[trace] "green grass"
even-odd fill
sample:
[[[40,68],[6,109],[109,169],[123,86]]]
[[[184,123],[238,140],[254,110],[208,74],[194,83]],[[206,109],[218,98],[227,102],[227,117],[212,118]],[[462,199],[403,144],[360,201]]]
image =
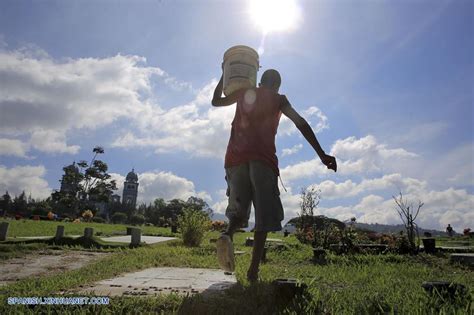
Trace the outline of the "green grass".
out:
[[[57,296],[55,292],[88,284],[124,273],[151,267],[166,266],[205,268],[218,268],[214,245],[209,243],[209,239],[217,237],[217,232],[208,234],[200,248],[186,248],[179,240],[132,249],[117,249],[110,255],[79,269],[52,276],[21,280],[13,284],[0,288],[0,314],[15,312],[19,314],[34,312],[48,313],[48,309],[63,314],[163,313],[168,314],[273,314],[277,313],[298,314],[373,314],[397,310],[398,314],[472,314],[472,306],[474,275],[472,271],[464,267],[450,265],[447,257],[441,254],[437,256],[421,255],[416,256],[384,255],[360,255],[338,256],[329,254],[327,265],[313,265],[311,247],[301,244],[293,237],[285,238],[286,248],[269,248],[267,255],[268,261],[261,266],[261,282],[252,286],[244,279],[250,262],[251,247],[244,247],[245,239],[251,233],[239,233],[234,236],[237,250],[245,250],[245,254],[236,256],[236,275],[239,285],[220,295],[205,297],[200,295],[187,297],[172,295],[156,297],[130,297],[112,298],[109,306],[57,306],[28,308],[23,306],[5,306],[7,297],[18,296]],[[452,281],[463,284],[470,289],[467,297],[453,301],[431,300],[420,285],[429,280]],[[271,282],[278,278],[296,278],[309,286],[304,295],[288,304],[286,300],[280,297]],[[282,238],[279,234],[271,235],[272,238]]]
[[[65,225],[65,235],[83,235],[85,227],[90,227],[94,228],[94,234],[104,236],[122,235],[126,233],[126,228],[132,225],[116,224],[108,224],[89,222],[74,223],[70,222],[45,221],[23,220],[7,220],[0,219],[0,222],[9,222],[8,237],[12,238],[16,237],[33,236],[54,236],[58,225]],[[164,228],[144,225],[139,227],[142,231],[142,235],[173,236],[169,228]]]
[[[436,237],[436,246],[456,247],[473,246],[474,248],[474,238],[466,236],[455,236],[451,237]]]

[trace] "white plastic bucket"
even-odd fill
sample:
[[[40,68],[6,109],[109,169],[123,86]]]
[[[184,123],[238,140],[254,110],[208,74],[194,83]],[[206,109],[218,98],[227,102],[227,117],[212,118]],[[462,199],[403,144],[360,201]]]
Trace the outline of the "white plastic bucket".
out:
[[[233,92],[242,88],[256,87],[257,77],[257,72],[259,68],[259,57],[257,51],[247,46],[239,45],[229,48],[224,54],[224,71],[223,90],[225,95],[228,96]]]

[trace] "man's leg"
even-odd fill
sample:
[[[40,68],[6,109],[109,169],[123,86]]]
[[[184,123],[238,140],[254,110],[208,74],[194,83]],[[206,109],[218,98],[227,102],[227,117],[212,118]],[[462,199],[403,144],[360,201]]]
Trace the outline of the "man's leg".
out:
[[[259,266],[261,259],[263,255],[265,244],[267,236],[267,231],[254,231],[254,242],[253,247],[252,258],[250,266],[247,275],[247,279],[251,282],[255,282],[258,278]]]
[[[258,277],[259,267],[263,254],[268,231],[276,231],[281,230],[281,220],[283,220],[283,211],[278,188],[277,175],[271,167],[260,161],[250,161],[250,175],[253,191],[253,200],[255,211],[255,223],[254,244],[251,263],[247,275],[248,281],[256,281]]]
[[[243,226],[247,226],[249,217],[252,197],[251,182],[250,182],[248,166],[247,164],[243,164],[226,169],[226,179],[228,186],[227,195],[229,198],[229,202],[226,211],[226,215],[229,219],[229,224],[227,230],[218,239],[216,243],[218,258],[221,268],[229,272],[233,272],[235,265],[233,247],[233,236],[236,230]]]

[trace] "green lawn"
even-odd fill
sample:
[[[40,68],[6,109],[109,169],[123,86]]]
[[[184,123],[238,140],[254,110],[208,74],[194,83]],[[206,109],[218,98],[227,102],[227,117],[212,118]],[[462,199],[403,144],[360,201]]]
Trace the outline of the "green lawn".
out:
[[[0,219],[0,222],[9,222],[8,237],[39,236],[54,236],[56,232],[56,227],[59,225],[65,225],[65,235],[83,235],[85,227],[90,227],[94,228],[94,233],[103,236],[107,236],[124,234],[126,231],[126,227],[130,227],[133,225],[115,224],[107,224],[88,222],[75,223],[69,222],[44,221],[24,220],[7,220]],[[151,226],[140,226],[143,235],[173,236],[169,228],[163,228]]]
[[[451,237],[436,237],[436,246],[456,247],[473,246],[474,248],[474,238],[466,236],[455,236]]]
[[[251,286],[245,279],[246,271],[250,263],[251,247],[244,246],[245,240],[251,233],[238,233],[235,237],[236,249],[247,252],[236,257],[236,275],[239,285],[222,295],[210,297],[195,296],[185,297],[173,295],[156,297],[136,298],[131,297],[111,298],[109,306],[44,306],[32,308],[6,305],[7,297],[56,296],[56,292],[116,276],[122,273],[158,266],[176,266],[185,267],[218,268],[214,246],[208,239],[217,237],[219,233],[213,232],[208,234],[200,248],[185,248],[180,240],[132,249],[116,249],[111,255],[80,269],[66,272],[53,276],[28,279],[0,288],[0,314],[38,312],[48,313],[48,309],[63,314],[163,313],[168,314],[272,314],[276,313],[299,314],[373,314],[386,311],[392,314],[396,309],[399,314],[468,314],[472,312],[474,273],[465,267],[449,265],[447,255],[431,256],[427,255],[405,256],[391,254],[383,255],[359,255],[337,256],[329,254],[327,265],[314,265],[311,260],[313,252],[309,246],[300,244],[294,237],[285,238],[286,248],[269,249],[267,256],[268,260],[261,268],[261,282]],[[430,280],[454,281],[466,285],[470,290],[467,296],[457,301],[433,302],[422,289],[421,284]],[[308,285],[308,289],[302,297],[288,305],[276,293],[270,283],[276,278],[296,278]],[[281,238],[281,234],[270,234],[271,238]]]

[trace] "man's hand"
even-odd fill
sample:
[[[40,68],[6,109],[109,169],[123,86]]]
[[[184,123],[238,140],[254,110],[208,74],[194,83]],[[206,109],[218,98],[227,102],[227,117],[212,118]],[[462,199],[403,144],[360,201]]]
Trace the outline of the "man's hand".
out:
[[[335,171],[336,173],[337,169],[337,163],[335,157],[328,155],[324,154],[321,158],[322,163],[327,166],[328,169],[331,169]]]

